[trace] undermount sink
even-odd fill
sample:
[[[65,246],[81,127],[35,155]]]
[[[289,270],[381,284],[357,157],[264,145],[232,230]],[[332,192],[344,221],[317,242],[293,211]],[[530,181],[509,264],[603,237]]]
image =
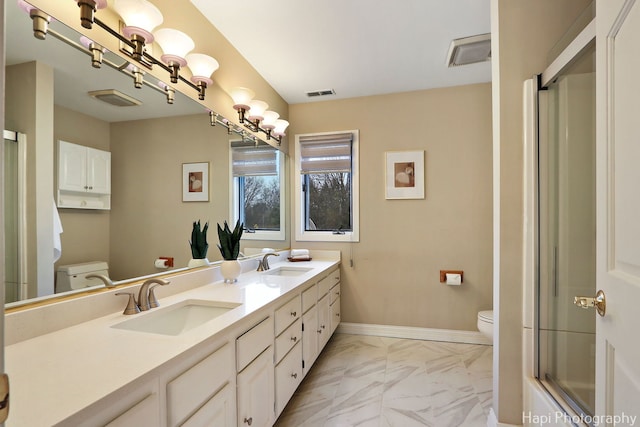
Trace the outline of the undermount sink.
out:
[[[278,267],[267,271],[264,273],[268,275],[285,276],[297,276],[305,273],[313,269],[310,268],[297,267]]]
[[[187,300],[164,308],[158,309],[153,309],[158,311],[149,313],[145,315],[135,315],[141,317],[135,317],[111,326],[112,328],[129,330],[133,331],[175,336],[201,325],[232,310],[242,304],[235,303],[200,300]]]

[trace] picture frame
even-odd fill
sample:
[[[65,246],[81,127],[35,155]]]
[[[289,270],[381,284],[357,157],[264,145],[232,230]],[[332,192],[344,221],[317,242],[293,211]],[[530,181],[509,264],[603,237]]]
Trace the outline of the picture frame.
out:
[[[209,201],[209,162],[202,162],[198,163],[182,163],[182,202],[205,202]]]
[[[385,195],[386,199],[425,199],[425,168],[424,164],[425,154],[425,150],[416,150],[414,151],[391,151],[385,153]]]

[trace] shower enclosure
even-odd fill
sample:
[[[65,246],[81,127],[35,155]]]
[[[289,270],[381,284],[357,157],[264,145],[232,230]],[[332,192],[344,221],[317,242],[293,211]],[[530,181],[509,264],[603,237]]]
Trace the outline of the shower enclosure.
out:
[[[574,305],[574,296],[594,295],[596,291],[596,266],[595,115],[595,44],[591,43],[577,55],[570,59],[567,66],[538,92],[538,233],[537,342],[537,377],[556,399],[563,401],[578,414],[593,415],[595,411],[595,341],[596,315],[594,310],[584,310]]]

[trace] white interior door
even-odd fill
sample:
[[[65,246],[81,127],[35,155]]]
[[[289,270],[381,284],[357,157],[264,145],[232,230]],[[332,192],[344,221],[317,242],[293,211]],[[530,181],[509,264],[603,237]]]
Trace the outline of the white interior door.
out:
[[[634,0],[596,0],[597,46],[596,122],[597,132],[596,152],[597,188],[597,287],[606,294],[606,315],[597,317],[596,360],[596,416],[629,417],[617,420],[619,425],[640,425],[640,320],[640,186],[640,80],[637,75],[640,68],[640,3]],[[600,425],[613,425],[614,419],[604,419]]]

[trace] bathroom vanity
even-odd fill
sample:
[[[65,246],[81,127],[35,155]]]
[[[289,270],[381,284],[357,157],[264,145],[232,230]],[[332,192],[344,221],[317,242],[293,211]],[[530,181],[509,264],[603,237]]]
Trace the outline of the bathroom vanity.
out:
[[[243,272],[236,284],[224,284],[216,265],[172,276],[170,286],[159,287],[156,291],[161,306],[135,315],[122,315],[127,300],[115,292],[138,292],[139,285],[60,302],[7,315],[7,328],[15,329],[19,323],[38,322],[57,324],[57,330],[46,331],[47,326],[28,327],[10,337],[13,343],[5,348],[6,367],[11,383],[11,407],[7,426],[140,426],[144,425],[163,426],[271,426],[282,411],[340,321],[340,277],[338,252],[315,253],[312,262],[288,263],[284,251],[266,272],[256,272],[257,259],[243,261]],[[71,320],[56,319],[79,306],[84,314],[65,314]],[[110,314],[91,313],[92,306],[97,312],[111,310]]]

